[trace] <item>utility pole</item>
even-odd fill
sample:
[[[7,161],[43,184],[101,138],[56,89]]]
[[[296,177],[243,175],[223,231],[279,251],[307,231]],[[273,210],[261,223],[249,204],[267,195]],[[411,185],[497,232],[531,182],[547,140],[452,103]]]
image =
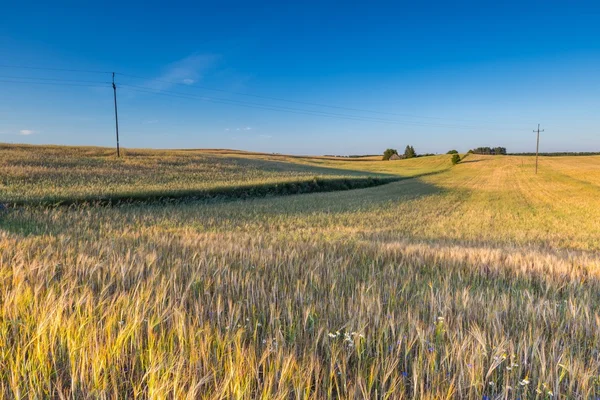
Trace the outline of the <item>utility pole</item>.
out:
[[[112,85],[114,93],[114,102],[115,112],[116,134],[116,139],[117,157],[121,158],[120,157],[119,135],[118,119],[117,104],[116,86],[115,83],[115,74],[113,71],[112,76]]]
[[[539,147],[539,136],[540,132],[543,132],[545,131],[543,130],[540,131],[540,124],[538,124],[537,133],[537,137],[536,156],[536,161],[535,174],[537,174],[538,169],[538,165]],[[535,133],[536,131],[537,130],[532,131]]]

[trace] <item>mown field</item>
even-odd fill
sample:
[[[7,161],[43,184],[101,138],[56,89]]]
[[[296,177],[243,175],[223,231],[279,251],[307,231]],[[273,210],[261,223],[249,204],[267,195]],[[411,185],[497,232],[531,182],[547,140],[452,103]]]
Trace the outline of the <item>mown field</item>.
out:
[[[533,175],[534,157],[470,156],[453,168],[442,163],[440,156],[394,162],[358,161],[347,169],[356,173],[412,174],[417,177],[365,189],[221,202],[150,203],[107,207],[17,207],[0,216],[0,388],[5,398],[109,398],[306,399],[337,398],[502,399],[595,398],[600,395],[600,157],[567,157],[541,158],[539,175]],[[344,170],[350,161],[303,159],[270,160],[276,156],[244,154],[238,157]]]

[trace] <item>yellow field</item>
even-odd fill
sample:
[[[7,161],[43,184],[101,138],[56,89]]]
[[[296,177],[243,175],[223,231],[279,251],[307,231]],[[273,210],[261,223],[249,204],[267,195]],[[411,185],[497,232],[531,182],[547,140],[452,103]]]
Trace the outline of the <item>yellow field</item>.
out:
[[[218,157],[255,159],[259,176],[271,161],[285,163],[290,168],[328,168],[360,175],[371,173],[416,177],[368,189],[211,203],[157,204],[104,207],[15,208],[0,216],[0,388],[5,398],[198,398],[217,399],[420,398],[492,399],[501,398],[596,398],[600,393],[600,157],[541,157],[539,175],[534,175],[534,157],[470,156],[452,168],[446,155],[387,162],[229,153]],[[13,174],[19,173],[18,159],[12,158]],[[56,174],[60,167],[43,165]]]
[[[332,190],[344,185],[348,188],[371,186],[401,177],[407,177],[449,168],[451,164],[448,156],[429,157],[402,164],[400,169],[398,162],[381,167],[381,162],[374,163],[323,157],[299,157],[225,150],[125,150],[124,158],[116,158],[113,149],[90,147],[34,146],[20,145],[0,145],[0,201],[11,204],[43,204],[94,202],[100,200],[143,200],[149,198],[230,197],[253,197],[259,192],[264,195]],[[315,180],[321,183],[314,187]],[[288,190],[284,185],[293,188]]]

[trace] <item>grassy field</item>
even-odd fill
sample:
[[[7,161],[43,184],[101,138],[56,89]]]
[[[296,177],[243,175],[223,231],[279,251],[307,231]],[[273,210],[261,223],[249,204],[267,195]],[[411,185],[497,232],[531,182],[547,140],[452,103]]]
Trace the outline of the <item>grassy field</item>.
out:
[[[125,150],[123,158],[117,160],[113,149],[91,147],[87,148],[76,147],[0,145],[0,202],[11,204],[48,204],[81,202],[143,200],[149,198],[253,197],[260,195],[336,190],[345,187],[350,188],[370,186],[391,181],[400,177],[412,176],[451,167],[447,156],[434,157],[436,162],[415,163],[406,168],[380,168],[377,163],[365,163],[358,168],[357,162],[350,160],[341,161],[322,157],[296,157],[224,150]]]
[[[214,152],[218,157],[290,164],[288,168],[327,168],[354,174],[378,173],[416,177],[372,188],[228,202],[56,208],[22,207],[0,216],[0,388],[5,398],[112,398],[303,399],[336,398],[502,399],[597,398],[600,388],[600,157],[565,157],[541,158],[539,175],[533,175],[534,157],[471,156],[450,169],[440,156],[392,162],[355,161]],[[11,174],[33,167],[13,156]],[[45,189],[50,183],[34,181],[32,185]],[[50,160],[68,164],[71,158]]]

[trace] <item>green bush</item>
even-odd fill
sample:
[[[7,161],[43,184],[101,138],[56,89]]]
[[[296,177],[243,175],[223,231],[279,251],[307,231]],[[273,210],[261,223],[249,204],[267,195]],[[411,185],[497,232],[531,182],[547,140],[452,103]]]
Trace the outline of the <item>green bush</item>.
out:
[[[458,154],[458,151],[456,150],[451,150],[446,153],[448,154]]]
[[[459,163],[461,159],[459,154],[453,154],[451,160],[453,165],[455,165]]]

